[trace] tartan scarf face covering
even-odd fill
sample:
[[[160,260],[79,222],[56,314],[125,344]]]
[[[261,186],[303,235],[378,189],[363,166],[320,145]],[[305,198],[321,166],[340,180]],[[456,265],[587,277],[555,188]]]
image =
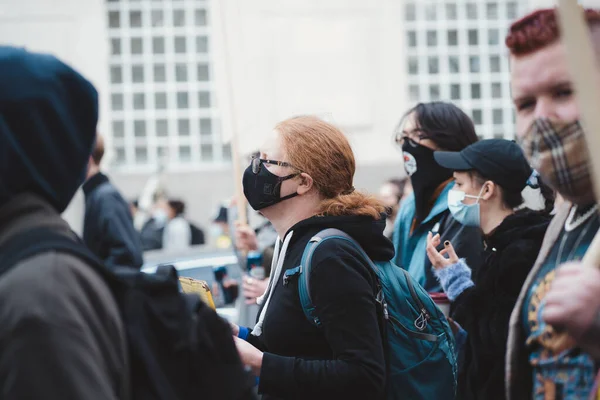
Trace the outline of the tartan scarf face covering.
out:
[[[548,185],[559,192],[565,199],[579,205],[586,205],[594,202],[594,197],[590,172],[588,163],[589,155],[584,132],[579,121],[568,123],[558,122],[543,118],[534,121],[524,137],[522,146],[525,154],[533,169],[537,170]]]

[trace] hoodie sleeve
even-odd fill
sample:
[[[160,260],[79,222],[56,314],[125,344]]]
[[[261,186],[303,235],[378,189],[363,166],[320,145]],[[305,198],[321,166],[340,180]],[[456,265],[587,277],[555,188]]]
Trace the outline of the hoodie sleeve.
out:
[[[380,334],[372,278],[367,266],[347,252],[337,256],[331,256],[331,251],[322,250],[326,258],[318,260],[315,253],[313,269],[310,280],[311,288],[311,296],[321,322],[323,333],[332,351],[332,358],[327,360],[308,360],[296,357],[286,357],[264,352],[260,381],[259,392],[283,398],[352,398],[377,399],[383,391],[385,380],[385,365],[382,341]],[[343,245],[339,245],[334,252],[339,254]]]

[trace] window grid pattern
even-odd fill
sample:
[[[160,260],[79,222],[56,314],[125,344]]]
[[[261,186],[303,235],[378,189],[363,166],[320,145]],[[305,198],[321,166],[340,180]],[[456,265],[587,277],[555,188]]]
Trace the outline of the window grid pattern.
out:
[[[110,48],[111,132],[114,151],[113,167],[131,170],[154,170],[158,164],[177,168],[200,167],[230,161],[230,148],[221,142],[220,122],[221,116],[216,100],[211,51],[211,19],[207,1],[144,1],[108,0],[106,4]]]
[[[473,117],[478,135],[485,138],[499,137],[514,138],[513,104],[510,97],[508,56],[503,42],[508,28],[515,18],[527,10],[528,1],[518,0],[408,0],[405,4],[404,18],[407,82],[406,90],[410,102],[442,100],[455,103]]]

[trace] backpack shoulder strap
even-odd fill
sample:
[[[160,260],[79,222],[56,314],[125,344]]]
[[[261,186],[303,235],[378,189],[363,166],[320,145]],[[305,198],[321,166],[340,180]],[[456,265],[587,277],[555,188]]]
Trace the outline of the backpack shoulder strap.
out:
[[[102,276],[106,275],[102,264],[85,246],[76,236],[72,238],[48,228],[37,228],[21,233],[9,239],[0,246],[0,276],[7,272],[22,261],[36,255],[51,251],[56,251],[71,254],[81,259],[98,271]]]
[[[313,325],[318,326],[322,325],[319,319],[315,314],[315,307],[312,302],[310,294],[310,278],[312,266],[312,258],[316,250],[320,244],[327,240],[335,239],[347,241],[359,251],[362,257],[378,276],[378,268],[368,256],[359,243],[346,233],[340,230],[331,228],[323,230],[311,238],[303,253],[300,266],[286,271],[284,277],[284,285],[291,275],[298,275],[298,287],[300,300],[304,313],[307,318]]]

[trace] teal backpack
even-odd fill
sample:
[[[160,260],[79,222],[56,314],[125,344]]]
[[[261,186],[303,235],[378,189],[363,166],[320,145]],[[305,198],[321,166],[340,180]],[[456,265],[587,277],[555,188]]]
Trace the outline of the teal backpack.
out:
[[[285,279],[289,279],[289,275],[298,275],[298,284],[300,299],[305,315],[313,325],[320,326],[318,311],[312,303],[309,288],[312,256],[320,244],[328,240],[345,240],[355,246],[372,268],[378,279],[379,284],[376,300],[381,309],[383,330],[382,335],[387,366],[386,399],[423,400],[453,400],[456,394],[457,364],[453,334],[446,318],[423,288],[411,278],[407,271],[390,262],[373,262],[358,243],[347,234],[337,229],[325,229],[310,240],[304,251],[300,267],[286,271]]]

